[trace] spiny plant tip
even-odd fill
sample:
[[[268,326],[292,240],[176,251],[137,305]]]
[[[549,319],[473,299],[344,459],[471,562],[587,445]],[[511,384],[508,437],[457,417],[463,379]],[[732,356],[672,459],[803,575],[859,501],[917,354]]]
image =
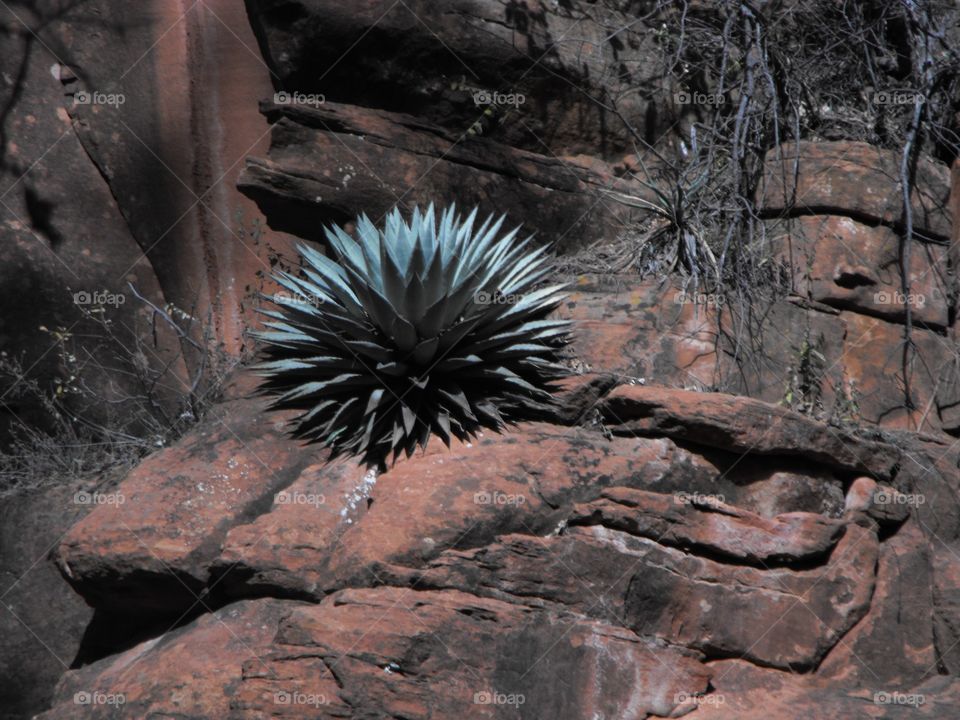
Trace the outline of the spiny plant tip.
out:
[[[264,311],[266,329],[253,335],[265,344],[267,357],[256,369],[264,379],[261,390],[275,397],[272,408],[299,410],[293,435],[328,446],[332,456],[360,456],[370,467],[384,468],[389,457],[410,456],[418,446],[425,448],[431,435],[437,435],[449,446],[452,437],[467,441],[484,428],[497,431],[555,403],[555,382],[570,372],[558,363],[561,350],[569,343],[569,322],[551,316],[565,298],[565,285],[545,285],[552,270],[548,247],[534,247],[531,239],[517,240],[518,228],[502,234],[505,217],[489,217],[477,227],[477,208],[464,218],[451,206],[437,217],[432,203],[424,213],[417,207],[407,223],[397,209],[387,214],[383,227],[378,229],[365,214],[358,217],[353,237],[338,226],[325,229],[329,255],[301,244],[302,268],[299,276],[282,271],[272,275],[283,291],[268,297],[277,308]]]

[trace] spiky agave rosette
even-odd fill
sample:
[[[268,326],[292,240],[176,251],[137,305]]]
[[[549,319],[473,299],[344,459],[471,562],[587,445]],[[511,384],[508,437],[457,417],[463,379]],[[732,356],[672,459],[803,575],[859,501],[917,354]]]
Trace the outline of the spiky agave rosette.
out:
[[[356,240],[339,227],[325,229],[331,256],[301,244],[303,279],[282,271],[273,277],[286,292],[270,297],[279,309],[263,311],[270,319],[256,337],[265,343],[268,359],[256,368],[265,379],[261,389],[277,397],[272,407],[302,410],[293,434],[329,446],[332,455],[361,455],[368,464],[383,467],[389,455],[412,454],[418,445],[425,447],[432,433],[449,445],[452,436],[467,441],[482,428],[498,430],[529,415],[532,408],[553,404],[554,382],[569,372],[557,363],[559,350],[568,343],[569,322],[549,317],[565,297],[563,284],[540,287],[552,270],[547,248],[516,239],[519,228],[500,236],[505,218],[489,218],[475,229],[477,209],[464,219],[449,207],[437,221],[432,204],[423,214],[416,208],[408,224],[396,209],[389,214],[381,231],[364,214],[356,221]]]

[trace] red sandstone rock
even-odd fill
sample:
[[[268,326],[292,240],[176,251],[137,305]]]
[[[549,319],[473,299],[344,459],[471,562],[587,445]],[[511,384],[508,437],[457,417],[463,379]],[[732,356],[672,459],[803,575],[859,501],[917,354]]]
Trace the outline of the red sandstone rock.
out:
[[[638,636],[620,627],[564,613],[538,611],[454,591],[412,593],[400,588],[343,591],[312,607],[286,601],[260,600],[235,604],[170,633],[163,642],[147,642],[117,656],[66,674],[55,705],[41,720],[72,716],[79,708],[85,718],[113,717],[117,706],[102,702],[77,705],[74,699],[121,697],[127,718],[164,714],[187,718],[257,718],[440,717],[490,718],[518,712],[543,717],[644,717],[669,715],[689,697],[706,690],[709,675],[694,653]]]
[[[174,446],[148,457],[123,480],[114,493],[115,501],[102,503],[69,531],[57,550],[57,561],[63,574],[91,604],[125,614],[177,615],[198,604],[198,596],[207,584],[209,569],[229,528],[263,512],[277,492],[291,483],[315,452],[285,437],[284,414],[266,413],[263,400],[234,400],[214,408],[203,423]]]
[[[0,687],[0,706],[11,718],[31,716],[37,708],[46,707],[52,698],[54,688],[65,668],[77,656],[94,612],[63,580],[49,556],[49,548],[60,539],[64,527],[75,522],[90,509],[89,505],[76,502],[78,493],[87,491],[84,482],[75,482],[47,487],[15,497],[0,498],[0,633],[3,640],[0,655],[0,675],[6,680]]]
[[[648,538],[665,545],[725,556],[747,564],[788,561],[801,562],[815,559],[826,554],[844,532],[844,523],[812,513],[789,513],[767,519],[716,500],[712,497],[680,494],[671,496],[628,488],[615,487],[604,491],[601,499],[578,505],[569,521],[571,525],[597,525]]]
[[[224,580],[228,587],[248,576],[254,588],[267,579],[283,593],[320,593],[352,583],[376,584],[380,566],[397,562],[415,566],[449,548],[483,545],[502,532],[548,532],[565,519],[571,503],[598,496],[603,487],[613,483],[659,483],[676,474],[676,484],[705,489],[716,471],[713,465],[660,440],[607,440],[599,433],[544,424],[526,424],[504,435],[488,434],[472,443],[454,442],[450,451],[438,441],[431,442],[426,451],[399,463],[372,482],[363,483],[363,472],[348,463],[318,470],[310,487],[319,488],[328,497],[328,506],[314,512],[294,505],[277,506],[250,525],[236,528],[228,536],[218,568],[231,573]],[[303,475],[289,490],[306,492]]]
[[[649,383],[701,388],[718,386],[725,381],[727,367],[717,362],[715,351],[718,338],[715,330],[716,306],[685,301],[680,291],[657,281],[628,277],[616,283],[600,283],[596,278],[584,275],[577,278],[560,314],[574,321],[574,345],[578,357],[593,370],[607,372],[626,378],[642,378]]]
[[[900,455],[893,446],[858,438],[781,407],[751,399],[722,394],[637,386],[619,386],[603,400],[601,411],[607,421],[620,431],[642,435],[664,435],[700,445],[760,455],[804,456],[830,466],[853,471],[867,471],[879,478],[889,477]]]
[[[767,213],[797,210],[829,215],[847,215],[872,222],[898,223],[904,210],[899,178],[900,154],[859,142],[790,142],[767,152],[764,182],[758,200]],[[918,163],[915,186],[911,195],[914,231],[946,243],[952,236],[952,224],[948,204],[950,189],[950,173],[947,167],[928,158],[921,158]]]
[[[885,684],[889,687],[910,687],[935,675],[939,664],[934,642],[933,575],[930,550],[922,540],[922,531],[917,522],[911,522],[881,545],[877,566],[876,585],[870,604],[870,613],[838,644],[819,670],[824,677],[851,684]],[[896,647],[896,653],[882,650]]]
[[[66,109],[59,59],[28,33],[12,33],[0,51],[0,62],[7,73],[3,93],[2,167],[0,171],[0,307],[0,343],[9,360],[18,359],[29,378],[39,380],[45,391],[53,392],[54,378],[69,386],[78,364],[85,366],[84,382],[98,402],[67,393],[63,398],[68,411],[80,414],[89,422],[122,425],[129,417],[114,418],[115,412],[129,412],[130,404],[121,404],[122,399],[141,391],[134,377],[102,369],[116,367],[116,355],[124,348],[136,349],[140,341],[144,363],[161,377],[155,398],[163,410],[174,411],[177,392],[184,388],[185,370],[176,336],[160,323],[153,337],[149,337],[150,311],[132,295],[127,285],[132,282],[143,296],[162,307],[166,299],[155,269],[145,258],[114,197],[110,183],[91,159]],[[22,433],[24,422],[28,427],[49,429],[50,418],[37,399],[15,389],[22,378],[4,371],[0,384],[0,393],[6,406],[0,418],[0,436],[7,439],[11,426]],[[37,23],[42,9],[29,6],[0,6],[0,23],[5,28],[23,28],[22,22]],[[92,311],[111,324],[120,345],[106,341],[102,326],[85,318],[81,310]],[[65,360],[64,355],[75,351],[81,360],[74,363]],[[54,331],[68,334],[61,345]],[[143,428],[131,423],[130,432],[143,432]]]
[[[258,275],[270,271],[269,250],[288,252],[289,239],[268,230],[255,238],[256,207],[235,188],[246,155],[266,149],[269,129],[257,111],[257,102],[274,91],[269,67],[252,51],[257,42],[243,5],[227,0],[211,0],[200,5],[187,0],[155,0],[121,4],[108,0],[90,0],[72,8],[60,33],[70,53],[59,53],[77,79],[66,84],[64,105],[71,112],[76,132],[93,164],[101,171],[137,244],[157,275],[165,300],[209,323],[228,354],[238,356],[246,343],[243,333],[253,320],[251,293],[260,289]],[[74,104],[76,92],[122,93],[125,102],[117,106]]]
[[[126,651],[64,674],[52,708],[37,717],[41,720],[58,720],[62,718],[103,718],[120,717],[141,718],[162,715],[198,720],[235,717],[232,705],[244,682],[243,666],[249,659],[265,666],[280,619],[298,606],[296,602],[267,600],[240,603],[206,614],[186,627],[172,630],[161,638],[145,641]]]
[[[778,256],[791,270],[794,290],[819,302],[896,322],[904,322],[905,305],[909,305],[913,322],[945,329],[949,324],[951,301],[949,295],[953,280],[948,273],[949,260],[947,246],[916,242],[911,253],[909,295],[903,294],[900,273],[900,237],[888,227],[865,225],[849,217],[834,215],[814,215],[769,223],[768,237],[772,235]]]
[[[319,571],[336,548],[338,538],[351,524],[359,521],[366,511],[369,477],[365,483],[366,470],[356,463],[344,461],[326,465],[319,464],[306,467],[294,482],[277,494],[269,511],[248,524],[240,524],[229,531],[223,541],[223,548],[212,569],[214,581],[229,596],[244,596],[266,594],[281,597],[321,597],[325,578]]]
[[[892,719],[927,718],[934,720],[952,717],[958,701],[957,683],[949,676],[935,676],[921,684],[902,684],[886,681],[879,677],[856,687],[816,676],[788,674],[759,667],[737,659],[709,663],[714,675],[711,681],[714,688],[711,693],[697,700],[696,720],[764,720],[768,718],[803,718],[811,720],[832,720],[837,717]]]
[[[850,489],[848,516],[828,466],[850,474],[866,448],[875,472],[899,459],[898,493],[916,486],[933,494],[946,484],[929,473],[950,471],[950,459],[929,460],[934,444],[908,448],[910,465],[889,446],[853,438],[853,445],[834,447],[833,429],[788,411],[745,398],[621,385],[599,400],[604,408],[619,407],[623,424],[656,418],[643,432],[680,437],[697,427],[697,440],[683,448],[666,438],[605,437],[598,430],[532,423],[449,450],[437,443],[372,481],[354,462],[308,465],[296,442],[265,432],[252,401],[229,400],[233,431],[248,443],[261,442],[285,480],[274,492],[243,508],[204,505],[204,532],[182,538],[199,544],[166,557],[199,587],[207,576],[214,600],[261,594],[323,601],[315,607],[273,599],[239,603],[237,621],[220,616],[257,657],[236,651],[235,640],[211,614],[152,643],[72,672],[62,683],[54,711],[69,707],[74,693],[131,686],[131,712],[178,712],[197,719],[213,712],[229,717],[357,717],[366,714],[497,716],[503,708],[472,703],[476,692],[524,695],[528,710],[579,719],[604,714],[675,715],[724,696],[728,712],[754,696],[737,672],[709,688],[694,651],[713,666],[719,658],[741,657],[767,668],[762,675],[775,704],[832,692],[837,686],[867,690],[876,679],[847,672],[857,657],[876,664],[888,651],[906,655],[879,675],[885,687],[905,687],[921,678],[934,641],[947,653],[953,618],[949,573],[929,566],[923,537],[909,522],[884,525],[892,536],[879,543],[870,508],[858,511],[863,482]],[[68,542],[77,585],[97,604],[119,588],[130,589],[129,606],[154,615],[170,584],[146,551],[137,557],[99,508],[69,536],[99,542],[83,554]],[[166,456],[200,459],[208,473],[232,453],[228,433],[202,451],[200,440],[219,426],[216,416]],[[920,515],[920,521],[948,535],[956,517]],[[119,487],[146,493],[147,463]],[[176,497],[183,478],[159,485],[157,498]],[[181,523],[179,507],[170,516],[144,515],[168,528]],[[560,666],[575,669],[576,685],[557,685]],[[174,536],[155,531],[149,536],[163,553]],[[601,377],[567,383],[574,389],[603,387]],[[785,669],[806,675],[787,690]],[[224,551],[214,560],[206,552],[222,540]],[[891,619],[908,615],[915,634]],[[600,398],[584,390],[581,401]]]
[[[737,331],[745,321],[731,305],[695,304],[692,292],[683,297],[678,289],[651,281],[602,285],[583,275],[561,313],[575,321],[574,345],[579,358],[594,372],[611,372],[624,379],[639,377],[652,385],[723,391],[781,404],[802,399],[812,404],[811,413],[820,418],[924,431],[960,427],[960,398],[956,390],[960,372],[953,361],[950,340],[931,330],[915,326],[911,334],[916,350],[909,371],[914,409],[905,409],[902,361],[903,325],[798,299],[777,301],[764,310],[762,321],[750,321],[752,340],[739,350],[741,361],[735,361]],[[798,385],[806,384],[811,398],[798,398]],[[816,353],[816,361],[804,370],[804,362]]]
[[[498,543],[474,550],[447,551],[419,573],[391,567],[385,577],[427,588],[460,588],[497,599],[568,610],[624,624],[642,635],[652,635],[701,650],[710,657],[746,657],[756,662],[785,669],[810,670],[869,609],[878,547],[875,533],[852,524],[828,560],[816,569],[758,568],[723,563],[664,546],[655,541],[599,526],[571,529],[558,536],[542,537],[511,535],[501,537]]]
[[[957,419],[947,408],[952,390],[951,384],[937,383],[941,371],[952,366],[952,350],[948,340],[932,332],[916,327],[910,334],[915,350],[911,353],[907,371],[913,408],[907,407],[903,365],[904,327],[900,325],[851,312],[843,312],[840,316],[847,328],[841,363],[848,377],[855,380],[857,411],[862,421],[887,427],[924,431],[953,427]]]

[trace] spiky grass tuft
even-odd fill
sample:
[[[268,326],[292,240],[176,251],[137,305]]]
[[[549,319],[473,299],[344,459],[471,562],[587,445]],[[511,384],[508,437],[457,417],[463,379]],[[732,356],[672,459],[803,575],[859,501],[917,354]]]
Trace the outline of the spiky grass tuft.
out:
[[[541,286],[551,271],[547,247],[532,248],[531,238],[517,242],[518,228],[501,235],[504,219],[489,217],[476,229],[477,209],[464,219],[451,206],[437,220],[432,204],[423,214],[416,208],[408,224],[395,209],[380,230],[363,214],[356,223],[355,239],[336,226],[325,231],[331,252],[329,257],[306,245],[298,247],[303,259],[302,278],[281,271],[273,277],[285,291],[270,298],[279,307],[265,311],[267,330],[254,334],[266,344],[267,360],[258,366],[265,392],[277,396],[272,407],[300,410],[294,435],[328,446],[332,456],[353,455],[378,468],[425,445],[433,433],[449,445],[452,436],[467,441],[483,428],[496,430],[529,416],[532,408],[553,405],[553,383],[568,372],[557,363],[559,351],[569,342],[569,322],[549,317],[565,298],[564,285]]]

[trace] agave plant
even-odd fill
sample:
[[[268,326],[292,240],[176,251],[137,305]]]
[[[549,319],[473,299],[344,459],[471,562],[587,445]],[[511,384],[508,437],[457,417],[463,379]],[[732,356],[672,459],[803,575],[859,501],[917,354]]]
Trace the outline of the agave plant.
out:
[[[436,218],[432,204],[425,212],[415,209],[408,224],[395,209],[379,230],[365,214],[357,219],[354,238],[338,226],[325,229],[330,255],[301,244],[302,277],[281,271],[273,277],[285,291],[269,298],[279,307],[267,311],[266,330],[255,335],[266,344],[267,360],[258,366],[265,392],[277,396],[272,407],[301,410],[293,434],[328,446],[332,455],[360,455],[368,464],[383,468],[388,458],[412,453],[435,433],[449,446],[452,436],[467,441],[483,428],[496,430],[529,416],[533,408],[553,405],[554,383],[568,371],[557,363],[559,350],[569,342],[569,322],[549,317],[565,297],[563,285],[542,286],[551,269],[547,247],[533,248],[530,238],[517,241],[518,228],[501,235],[504,218],[489,217],[476,229],[477,209],[464,219],[451,207]]]

